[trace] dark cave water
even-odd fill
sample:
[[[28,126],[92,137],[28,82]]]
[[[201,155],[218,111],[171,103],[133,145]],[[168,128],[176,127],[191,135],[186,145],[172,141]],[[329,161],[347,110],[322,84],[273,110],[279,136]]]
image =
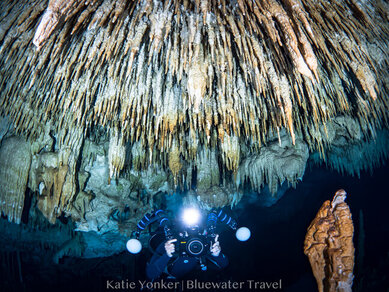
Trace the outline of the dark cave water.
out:
[[[389,177],[389,167],[385,166],[375,170],[372,176],[365,172],[361,174],[360,179],[348,176],[343,176],[336,172],[320,168],[314,168],[306,172],[302,182],[294,189],[288,190],[282,198],[273,206],[269,208],[263,207],[247,206],[245,212],[239,218],[240,224],[252,227],[252,238],[246,243],[231,242],[227,247],[232,264],[228,269],[229,274],[241,279],[262,279],[262,281],[274,281],[278,279],[282,279],[284,291],[317,291],[316,281],[312,274],[308,259],[303,253],[303,243],[307,228],[325,200],[331,200],[336,190],[343,188],[348,194],[346,201],[350,207],[353,217],[355,231],[354,233],[355,259],[353,291],[389,291],[389,238],[388,213],[387,209],[389,202],[387,184]],[[358,248],[359,228],[359,213],[361,209],[363,213],[365,238],[364,243],[364,263],[361,268],[357,264],[360,257]],[[244,250],[245,256],[240,255],[232,250],[237,249],[240,244],[239,250]]]
[[[354,240],[356,251],[356,263],[360,260],[358,245],[360,209],[363,211],[365,236],[364,262],[362,267],[356,264],[353,291],[389,291],[389,240],[388,211],[389,201],[387,185],[389,177],[389,166],[376,169],[373,174],[362,173],[360,179],[348,176],[343,176],[335,172],[316,167],[306,171],[302,182],[298,184],[296,189],[290,189],[273,207],[261,207],[253,205],[247,205],[230,214],[236,216],[241,226],[248,226],[252,232],[252,236],[248,242],[238,242],[233,233],[227,230],[221,233],[220,240],[223,252],[228,255],[230,262],[229,266],[221,272],[197,272],[188,278],[196,278],[200,281],[246,281],[251,280],[266,282],[281,281],[283,291],[318,291],[307,257],[303,253],[303,244],[306,230],[324,201],[331,200],[334,193],[342,187],[348,194],[347,201],[352,211],[355,229]],[[145,265],[151,254],[146,248],[138,255],[132,255],[126,252],[106,258],[84,259],[64,257],[57,266],[51,263],[44,253],[40,256],[29,256],[20,251],[22,282],[18,281],[19,276],[15,269],[6,269],[3,264],[0,274],[0,291],[107,291],[107,281],[123,281],[127,283],[136,282],[136,288],[132,291],[137,291],[140,287],[139,280],[145,281]],[[17,253],[9,254],[7,260],[14,265],[17,260]],[[244,291],[249,291],[246,284]],[[275,291],[271,290],[261,289],[261,291]]]

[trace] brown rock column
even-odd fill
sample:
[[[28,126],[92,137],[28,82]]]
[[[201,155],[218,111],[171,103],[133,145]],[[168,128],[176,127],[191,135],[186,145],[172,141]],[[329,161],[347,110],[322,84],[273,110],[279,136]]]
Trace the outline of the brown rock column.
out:
[[[354,230],[351,213],[349,207],[344,201],[347,193],[343,190],[338,190],[333,198],[332,202],[326,201],[319,210],[315,218],[310,225],[307,231],[304,244],[304,252],[308,257],[315,277],[318,285],[319,292],[326,291],[351,291],[353,278],[354,256],[353,236]]]

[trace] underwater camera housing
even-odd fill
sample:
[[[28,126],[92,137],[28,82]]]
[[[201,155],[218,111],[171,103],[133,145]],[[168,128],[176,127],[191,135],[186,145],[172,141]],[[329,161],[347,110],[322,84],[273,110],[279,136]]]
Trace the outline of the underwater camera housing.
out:
[[[178,241],[176,245],[176,249],[178,253],[183,255],[198,256],[203,256],[209,251],[212,239],[206,235],[207,233],[205,229],[202,233],[200,227],[204,225],[201,222],[202,215],[200,210],[196,208],[186,208],[182,211],[180,220],[181,230],[178,234]]]
[[[188,255],[196,257],[205,255],[209,252],[212,242],[212,238],[199,232],[187,232],[183,233],[179,233],[178,244],[177,242],[178,248],[178,252],[183,255]]]
[[[131,253],[135,254],[140,251],[138,240],[140,233],[153,223],[158,222],[160,227],[153,233],[149,240],[149,246],[153,254],[159,245],[163,242],[168,240],[177,239],[175,243],[175,254],[186,256],[202,257],[210,252],[210,248],[214,242],[216,235],[216,227],[218,223],[222,223],[223,225],[227,226],[233,230],[237,230],[237,222],[222,210],[217,210],[213,209],[206,218],[206,222],[201,220],[201,212],[192,208],[188,208],[188,212],[184,212],[179,224],[174,225],[163,210],[158,210],[150,214],[148,213],[140,220],[137,226],[137,231],[134,231],[135,239],[128,240],[127,248]]]
[[[206,237],[202,236],[198,237],[193,237],[186,241],[181,241],[180,244],[184,243],[185,245],[185,252],[190,255],[195,256],[201,256],[207,253],[209,249],[210,245],[210,242],[206,240],[208,239]]]
[[[176,250],[178,250],[179,254],[192,256],[197,257],[205,255],[210,252],[210,248],[214,242],[216,235],[216,226],[218,222],[221,222],[228,226],[235,231],[237,225],[236,221],[231,217],[221,210],[212,210],[208,215],[206,220],[205,229],[202,231],[199,225],[202,226],[202,224],[196,225],[189,225],[184,220],[184,232],[179,233],[178,241]],[[189,209],[190,213],[194,214],[193,210]],[[200,223],[199,219],[196,223]],[[184,213],[183,220],[185,216],[185,211]]]
[[[187,232],[183,231],[176,233],[177,232],[171,233],[171,239],[177,239],[177,242],[175,242],[175,255],[186,256],[200,257],[205,255],[209,252],[212,241],[213,238],[208,235],[205,235],[200,232]],[[158,245],[168,240],[163,231],[160,227],[156,232],[153,233],[149,240],[149,247],[153,253],[157,250]]]

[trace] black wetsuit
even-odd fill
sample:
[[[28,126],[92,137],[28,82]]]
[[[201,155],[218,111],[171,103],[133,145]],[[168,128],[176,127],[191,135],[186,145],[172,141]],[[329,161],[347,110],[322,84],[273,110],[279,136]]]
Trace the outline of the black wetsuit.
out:
[[[163,241],[157,248],[149,263],[147,265],[146,272],[148,279],[156,279],[161,276],[162,272],[167,272],[171,276],[177,279],[181,278],[196,268],[199,263],[199,259],[191,256],[184,256],[174,257],[170,258],[166,253],[164,246],[165,243]],[[219,269],[225,268],[228,264],[228,258],[222,253],[221,253],[216,257],[210,254],[205,256],[207,263],[211,262]],[[168,263],[172,260],[171,264]]]

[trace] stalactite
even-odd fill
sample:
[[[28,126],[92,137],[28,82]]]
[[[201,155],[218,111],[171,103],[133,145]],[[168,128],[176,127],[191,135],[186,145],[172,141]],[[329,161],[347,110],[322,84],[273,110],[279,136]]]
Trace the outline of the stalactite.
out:
[[[120,133],[117,128],[112,130],[110,138],[109,149],[108,153],[109,169],[110,173],[109,177],[112,178],[117,178],[119,175],[121,170],[123,169],[126,157],[126,148],[124,144],[123,146],[123,138],[122,138]]]
[[[43,153],[35,154],[32,159],[31,168],[29,174],[29,188],[38,193],[38,199],[37,206],[50,223],[55,224],[56,218],[69,211],[72,207],[72,203],[75,197],[77,188],[76,183],[76,169],[84,133],[79,130],[72,130],[67,133],[65,140],[59,143],[57,152],[53,152],[41,151]]]
[[[21,138],[11,137],[4,140],[0,148],[0,213],[8,217],[8,221],[11,222],[20,223],[24,204],[24,199],[31,162],[30,144]]]
[[[295,186],[298,180],[303,177],[307,160],[309,155],[307,145],[299,136],[294,142],[283,132],[266,145],[261,148],[258,154],[247,157],[242,162],[237,173],[236,182],[238,187],[242,186],[246,183],[250,183],[253,190],[260,192],[262,187],[266,184],[268,184],[271,193],[275,194],[279,186],[286,181],[293,186]]]
[[[238,168],[240,161],[240,150],[239,141],[236,135],[229,135],[226,133],[222,136],[224,137],[221,146],[222,158],[227,169],[235,172]]]
[[[182,168],[182,165],[180,155],[180,151],[177,145],[177,143],[175,139],[169,152],[168,159],[168,164],[171,171],[173,175],[175,184],[176,186],[178,183],[178,176]]]
[[[380,166],[384,163],[388,156],[389,146],[387,142],[389,138],[389,132],[385,130],[378,131],[375,135],[374,140],[368,140],[364,141],[363,136],[363,131],[357,122],[348,117],[339,117],[327,124],[327,136],[324,132],[324,126],[319,131],[323,134],[316,134],[323,137],[322,143],[331,146],[325,149],[323,154],[326,158],[325,164],[330,168],[340,173],[360,177],[361,171],[367,171],[372,173],[374,167]],[[319,165],[325,163],[315,154],[311,156],[313,162]],[[354,158],[359,156],[359,160]]]
[[[188,170],[186,164],[193,166],[199,150],[210,149],[216,153],[223,169],[220,173],[237,173],[244,159],[258,155],[262,146],[272,141],[273,135],[287,130],[294,145],[301,137],[312,152],[320,151],[324,160],[330,146],[327,125],[340,116],[350,116],[358,123],[365,139],[380,128],[388,127],[389,115],[388,57],[386,46],[389,32],[382,1],[369,1],[369,5],[352,1],[329,2],[324,0],[223,1],[220,5],[213,1],[129,1],[99,0],[88,1],[38,0],[1,2],[0,57],[0,115],[8,117],[16,132],[34,142],[49,123],[56,139],[63,164],[69,167],[64,184],[70,191],[69,201],[74,195],[69,172],[75,169],[75,162],[65,161],[76,159],[84,138],[100,126],[111,134],[109,155],[111,177],[120,177],[121,170],[147,170],[152,164],[171,169],[176,184],[188,185],[184,177]],[[265,180],[272,184],[272,190],[284,178],[294,185],[296,178],[285,174],[273,178],[271,172],[264,178],[253,179],[254,187],[259,188]],[[61,196],[61,209],[68,205],[67,198]],[[126,152],[131,152],[132,159],[125,160]],[[284,138],[280,135],[278,143],[282,145]]]
[[[33,44],[37,47],[38,51],[54,31],[60,23],[61,20],[65,21],[70,18],[72,14],[76,11],[80,9],[80,6],[84,5],[83,1],[77,0],[70,1],[56,0],[52,0],[48,2],[48,6],[39,24],[33,39]]]

